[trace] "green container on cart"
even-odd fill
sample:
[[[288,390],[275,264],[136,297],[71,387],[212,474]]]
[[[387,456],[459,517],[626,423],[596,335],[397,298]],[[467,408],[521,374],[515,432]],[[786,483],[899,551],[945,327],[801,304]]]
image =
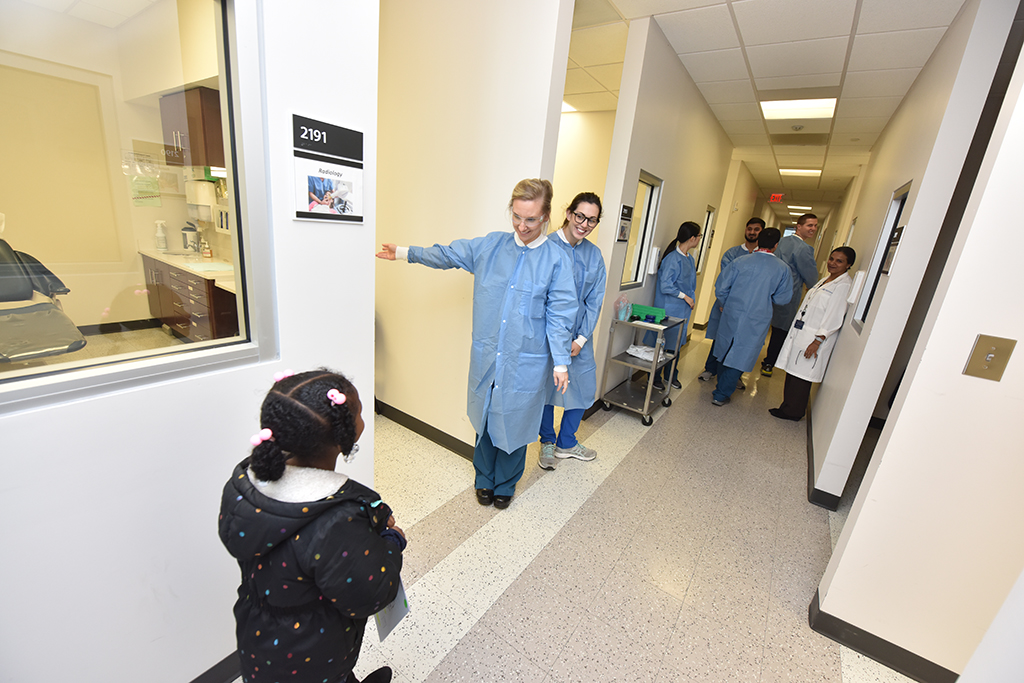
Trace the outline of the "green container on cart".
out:
[[[664,309],[656,307],[632,304],[631,310],[632,316],[644,321],[647,315],[654,315],[655,322],[659,324],[667,317]]]

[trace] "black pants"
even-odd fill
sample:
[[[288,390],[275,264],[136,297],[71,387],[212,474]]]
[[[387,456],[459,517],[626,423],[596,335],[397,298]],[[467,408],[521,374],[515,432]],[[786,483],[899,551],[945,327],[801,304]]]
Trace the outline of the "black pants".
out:
[[[780,417],[797,420],[805,416],[809,400],[812,382],[799,378],[787,373],[784,388],[784,395],[782,404],[778,409],[781,413]]]
[[[782,347],[788,334],[788,329],[779,328],[772,326],[770,337],[763,365],[767,367],[774,367]]]

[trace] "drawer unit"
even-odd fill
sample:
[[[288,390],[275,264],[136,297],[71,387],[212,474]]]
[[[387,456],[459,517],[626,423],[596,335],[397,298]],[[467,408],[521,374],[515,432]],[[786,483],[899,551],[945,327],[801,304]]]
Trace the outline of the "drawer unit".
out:
[[[238,319],[234,294],[216,287],[214,280],[192,273],[178,266],[166,263],[147,256],[143,256],[146,279],[149,286],[149,301],[151,313],[177,335],[192,341],[202,341],[238,335]]]

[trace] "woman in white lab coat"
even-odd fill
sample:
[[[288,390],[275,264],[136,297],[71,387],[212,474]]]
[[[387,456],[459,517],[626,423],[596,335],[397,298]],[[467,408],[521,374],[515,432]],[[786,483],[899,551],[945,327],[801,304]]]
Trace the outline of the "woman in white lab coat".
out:
[[[805,296],[781,350],[776,367],[787,372],[782,406],[768,410],[774,417],[795,421],[801,420],[806,412],[812,383],[821,381],[844,320],[852,278],[846,273],[854,263],[857,254],[851,247],[839,247],[830,254],[827,264],[828,276],[819,281]]]

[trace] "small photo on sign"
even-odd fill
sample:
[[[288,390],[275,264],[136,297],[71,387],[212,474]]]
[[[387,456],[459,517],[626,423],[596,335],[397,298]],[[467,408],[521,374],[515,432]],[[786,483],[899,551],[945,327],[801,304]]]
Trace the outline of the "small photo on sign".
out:
[[[353,198],[353,183],[348,181],[317,176],[307,176],[307,185],[309,197],[308,211],[315,213],[338,214],[352,214],[354,209]]]

